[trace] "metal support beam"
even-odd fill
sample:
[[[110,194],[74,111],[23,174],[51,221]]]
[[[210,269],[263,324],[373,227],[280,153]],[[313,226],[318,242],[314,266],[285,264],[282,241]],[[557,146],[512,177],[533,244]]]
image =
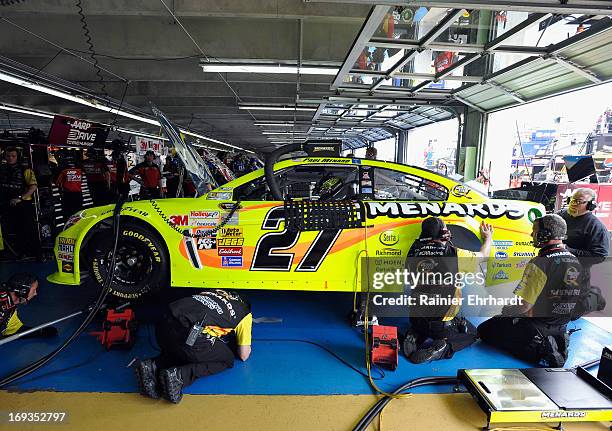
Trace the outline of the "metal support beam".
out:
[[[559,14],[578,14],[601,15],[608,15],[612,14],[612,5],[609,0],[412,0],[408,2],[405,0],[303,0],[307,2],[342,3],[361,4],[374,4],[396,6],[406,6],[407,2],[410,6],[419,6],[443,8],[454,8],[461,7],[467,9],[494,10],[504,10],[534,12],[541,12]]]
[[[367,42],[375,32],[383,18],[389,11],[391,7],[378,5],[372,9],[345,59],[342,66],[331,85],[331,89],[334,90],[340,86],[348,73],[355,63],[365,47]]]
[[[442,79],[448,79],[453,77],[449,76],[453,71],[459,68],[467,65],[475,61],[481,57],[479,54],[471,54],[466,56],[460,60],[454,63],[443,71],[439,72],[435,75],[434,82],[436,82]]]
[[[501,85],[491,81],[486,81],[488,82],[483,82],[486,84],[493,88],[494,88],[500,91],[506,95],[512,98],[520,103],[525,103],[527,99],[525,99],[515,92],[510,90],[505,87]]]
[[[565,59],[557,55],[553,55],[548,57],[563,67],[584,77],[588,79],[593,82],[598,84],[604,82],[599,77],[587,68],[579,65],[572,61]]]
[[[548,14],[543,14],[539,13],[537,14],[531,14],[528,18],[512,28],[508,31],[489,42],[484,46],[484,51],[487,52],[491,51],[500,45],[506,40],[520,32],[545,19],[551,16]]]
[[[415,73],[399,72],[394,75],[394,78],[401,79],[412,79],[421,80],[423,79],[436,80],[436,74],[420,73]],[[472,82],[481,82],[483,77],[481,76],[449,76],[444,78],[449,81]],[[353,74],[357,74],[367,76],[376,76],[378,77],[385,76],[385,73],[378,71],[356,69],[352,69],[350,73]],[[348,90],[354,88],[370,88],[366,84],[361,87],[353,87],[354,84],[345,84],[338,89],[343,90]]]
[[[394,65],[386,72],[386,77],[378,80],[370,89],[370,91],[374,91],[380,87],[386,79],[391,78],[395,73],[400,71],[415,55],[423,51],[429,43],[431,43],[451,25],[463,13],[463,9],[454,9],[449,12],[424,36],[419,41],[419,46],[416,48],[411,50],[405,55]]]
[[[453,98],[454,98],[467,106],[468,106],[482,113],[483,113],[487,112],[482,108],[474,104],[459,96],[455,94],[454,93]]]

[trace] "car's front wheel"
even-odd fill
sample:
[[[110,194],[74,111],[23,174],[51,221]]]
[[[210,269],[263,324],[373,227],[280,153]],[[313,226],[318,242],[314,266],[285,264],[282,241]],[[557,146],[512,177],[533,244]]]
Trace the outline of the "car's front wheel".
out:
[[[120,226],[119,238],[115,258],[113,280],[110,286],[110,293],[121,298],[135,299],[164,287],[168,279],[168,254],[162,239],[150,228],[131,222],[123,222]],[[105,282],[109,274],[111,256],[113,245],[112,230],[104,229],[93,236],[90,241],[91,272],[95,280],[102,286]]]

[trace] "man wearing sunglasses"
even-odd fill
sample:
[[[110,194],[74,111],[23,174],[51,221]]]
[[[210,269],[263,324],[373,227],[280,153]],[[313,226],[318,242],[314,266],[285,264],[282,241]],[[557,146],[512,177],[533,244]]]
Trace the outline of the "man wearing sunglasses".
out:
[[[607,227],[591,212],[597,208],[595,191],[589,188],[577,188],[569,200],[569,204],[566,210],[562,210],[558,214],[567,222],[567,239],[564,241],[568,250],[579,259],[586,272],[587,282],[590,282],[590,268],[594,265],[603,262],[608,255],[609,249],[609,240]],[[589,305],[585,304],[586,312],[605,308],[605,300],[599,288],[594,286],[590,289],[587,301]]]

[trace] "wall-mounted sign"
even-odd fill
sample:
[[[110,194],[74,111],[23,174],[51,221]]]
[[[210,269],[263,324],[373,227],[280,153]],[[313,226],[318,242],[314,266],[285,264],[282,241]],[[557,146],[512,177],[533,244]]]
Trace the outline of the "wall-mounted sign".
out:
[[[159,139],[136,136],[135,139],[136,146],[136,150],[137,154],[141,155],[146,153],[147,151],[151,150],[158,155],[167,155],[167,149],[164,145],[163,141]]]

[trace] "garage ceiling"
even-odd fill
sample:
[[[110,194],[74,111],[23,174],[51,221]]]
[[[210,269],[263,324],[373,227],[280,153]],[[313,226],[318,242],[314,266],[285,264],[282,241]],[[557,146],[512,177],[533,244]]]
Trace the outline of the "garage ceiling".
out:
[[[174,122],[199,134],[243,148],[268,151],[283,143],[314,137],[340,138],[351,148],[393,136],[393,132],[451,118],[468,106],[486,112],[612,79],[611,24],[605,14],[612,14],[611,2],[598,0],[540,1],[378,1],[385,4],[372,7],[373,2],[335,0],[323,2],[292,0],[259,1],[179,0],[59,0],[55,2],[27,0],[0,8],[0,37],[3,42],[0,65],[0,103],[78,117],[152,133],[160,132],[155,126],[94,108],[110,105],[143,118],[151,118],[149,103],[155,104]],[[485,8],[499,11],[502,7],[537,12],[508,30],[507,35],[469,43],[448,43],[447,34],[473,34],[482,23],[470,22],[463,7],[470,7],[476,17]],[[564,25],[553,21],[554,13],[575,14],[591,13],[583,31],[546,47],[508,45],[507,38],[534,25]],[[0,127],[49,127],[49,119],[4,110],[0,118]],[[395,32],[389,30],[389,14],[410,8],[397,9],[390,5],[408,4],[415,14],[406,23],[399,19]],[[448,66],[439,72],[419,69],[439,53],[454,53]],[[492,73],[492,58],[519,53],[523,59]],[[362,53],[384,52],[384,60],[376,67],[362,68]],[[71,100],[30,88],[16,78],[73,96]]]

